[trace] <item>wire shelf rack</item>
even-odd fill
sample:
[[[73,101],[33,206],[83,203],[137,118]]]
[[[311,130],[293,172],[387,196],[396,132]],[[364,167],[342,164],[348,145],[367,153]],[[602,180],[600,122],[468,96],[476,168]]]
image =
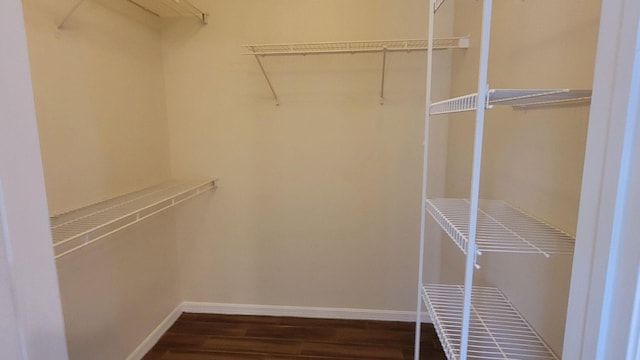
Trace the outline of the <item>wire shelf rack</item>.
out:
[[[424,39],[414,39],[410,40],[387,40],[365,41],[333,42],[279,44],[244,45],[249,51],[248,55],[272,56],[297,55],[332,54],[344,53],[348,54],[357,53],[403,52],[424,51],[428,50],[428,40]],[[434,39],[434,50],[465,48],[469,47],[469,37],[452,37],[450,38],[444,38]]]
[[[147,12],[158,17],[188,17],[192,16],[200,20],[203,25],[208,23],[209,14],[201,10],[197,7],[187,0],[125,0],[130,3]],[[57,28],[59,31],[63,29],[68,20],[78,11],[82,4],[89,0],[78,0],[67,12],[66,14],[58,24]]]
[[[261,58],[269,56],[314,55],[347,54],[372,53],[382,53],[380,104],[384,104],[385,75],[387,60],[387,54],[393,52],[401,52],[428,51],[429,47],[429,41],[425,39],[414,39],[412,40],[387,40],[365,41],[331,42],[307,43],[273,44],[247,45],[243,46],[250,51],[244,55],[254,56],[273,96],[276,105],[280,104],[279,98],[263,64]],[[434,39],[433,50],[458,49],[465,49],[469,47],[469,37],[451,37]]]
[[[554,105],[569,103],[590,102],[592,91],[588,90],[564,89],[492,89],[488,91],[487,101],[485,105],[488,110],[497,105],[511,106],[518,108],[524,108],[533,106]],[[443,114],[477,110],[478,94],[475,93],[433,103],[430,108],[430,115]]]
[[[479,255],[486,252],[525,253],[536,253],[549,257],[553,254],[560,254],[569,255],[573,253],[576,238],[500,200],[481,200],[479,205],[476,240]],[[426,210],[436,221],[462,251],[466,254],[468,242],[470,202],[466,199],[427,199],[426,204]]]
[[[467,359],[515,359],[558,360],[558,358],[524,319],[505,296],[497,288],[483,287],[473,287],[471,305],[471,316],[468,354]],[[433,322],[448,359],[456,360],[460,358],[461,327],[463,311],[463,301],[464,287],[459,285],[450,285],[431,284],[423,286],[423,299]]]
[[[55,255],[57,259],[76,251],[86,246],[147,218],[202,193],[216,188],[216,180],[209,179],[197,181],[172,181],[155,186],[73,211],[51,217],[50,221]]]

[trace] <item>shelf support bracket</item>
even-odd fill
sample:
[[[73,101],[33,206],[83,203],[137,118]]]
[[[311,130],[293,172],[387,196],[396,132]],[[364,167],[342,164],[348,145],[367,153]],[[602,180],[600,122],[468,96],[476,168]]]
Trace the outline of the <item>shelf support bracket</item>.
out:
[[[278,96],[277,95],[269,78],[264,68],[259,55],[255,55],[255,58],[262,72],[276,102],[276,106],[280,105]]]
[[[68,12],[64,17],[60,23],[58,25],[56,30],[61,31],[63,27],[68,20],[76,11],[86,0],[79,0]]]
[[[386,63],[387,51],[387,47],[383,47],[383,52],[382,50],[383,55],[382,70],[381,81],[380,102],[381,105],[384,105],[384,95],[385,77]]]

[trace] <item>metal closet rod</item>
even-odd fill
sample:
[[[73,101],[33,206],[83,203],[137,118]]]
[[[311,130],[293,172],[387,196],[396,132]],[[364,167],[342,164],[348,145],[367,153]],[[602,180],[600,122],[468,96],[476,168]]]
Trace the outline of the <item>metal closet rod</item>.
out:
[[[182,10],[199,19],[203,25],[208,24],[208,20],[209,14],[201,10],[187,0],[167,0],[167,7],[178,13]],[[61,30],[70,17],[71,17],[86,0],[79,0],[67,13],[57,27],[58,30]],[[128,2],[145,11],[146,12],[158,17],[163,17],[155,11],[133,0],[125,0]]]

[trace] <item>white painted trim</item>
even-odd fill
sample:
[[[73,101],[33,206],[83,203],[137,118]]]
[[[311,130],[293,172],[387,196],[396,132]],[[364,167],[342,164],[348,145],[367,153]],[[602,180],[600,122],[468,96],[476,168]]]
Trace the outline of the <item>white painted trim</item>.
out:
[[[49,225],[45,188],[30,70],[22,0],[2,0],[0,4],[0,33],[4,37],[0,44],[0,96],[0,165],[3,191],[2,238],[6,261],[4,265],[8,270],[8,279],[13,303],[16,326],[21,338],[22,359],[40,359],[63,360],[68,359],[63,316]],[[0,350],[0,356],[4,359],[18,359],[10,353]]]
[[[627,172],[633,161],[640,162],[640,156],[630,160],[627,154],[634,140],[630,134],[634,108],[637,104],[637,92],[632,81],[639,48],[640,3],[636,0],[609,0],[602,3],[600,26],[589,127],[586,150],[577,234],[563,351],[563,358],[587,360],[624,359],[620,352],[627,350],[628,324],[631,313],[630,299],[634,290],[630,285],[636,282],[627,278],[638,270],[631,265],[637,261],[637,251],[630,251],[637,242],[637,234],[621,236],[622,225],[636,224],[637,214],[626,209],[628,193]]]
[[[416,313],[412,311],[381,310],[367,309],[341,308],[288,306],[268,305],[240,304],[197,302],[184,302],[182,308],[184,312],[214,314],[247,315],[278,316],[337,319],[364,320],[396,321],[415,322]],[[431,321],[426,313],[422,318],[423,322],[430,323]]]
[[[159,340],[166,331],[172,326],[182,313],[183,304],[179,304],[169,315],[164,318],[161,322],[142,342],[127,358],[127,360],[139,360],[143,358],[147,352],[151,350],[153,347]]]

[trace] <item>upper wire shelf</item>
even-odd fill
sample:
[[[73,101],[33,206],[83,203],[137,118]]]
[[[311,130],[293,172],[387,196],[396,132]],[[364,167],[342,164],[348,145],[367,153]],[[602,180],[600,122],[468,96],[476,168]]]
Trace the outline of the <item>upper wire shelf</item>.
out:
[[[502,201],[496,200],[481,200],[478,211],[476,241],[478,254],[485,252],[526,253],[536,253],[549,257],[554,254],[560,254],[569,255],[573,253],[575,242],[574,237]],[[470,202],[466,199],[427,199],[426,204],[426,210],[439,224],[461,250],[466,254],[468,245]]]
[[[209,14],[195,6],[188,0],[126,0],[126,1],[151,14],[158,17],[196,17],[203,25],[208,24],[208,20]],[[66,14],[57,26],[57,30],[61,30],[69,19],[79,8],[86,0],[78,0],[75,4]]]
[[[295,55],[309,55],[332,54],[347,53],[345,54],[364,53],[399,52],[424,51],[428,50],[428,40],[424,39],[412,39],[410,40],[386,40],[364,41],[332,42],[303,43],[279,44],[244,45],[249,51],[248,55],[272,56]],[[434,38],[434,50],[440,50],[462,48],[469,48],[469,37]]]
[[[127,227],[202,193],[216,188],[216,180],[209,179],[197,181],[172,181],[148,188],[66,213],[54,216],[50,218],[55,257],[60,258]]]
[[[489,109],[496,105],[512,106],[518,108],[524,108],[532,106],[551,105],[579,102],[587,102],[591,100],[592,90],[560,89],[489,89],[485,107]],[[478,94],[475,93],[433,103],[430,108],[430,114],[434,115],[477,110]]]
[[[558,358],[517,311],[510,302],[498,289],[489,287],[472,287],[471,316],[467,359],[501,359],[508,360],[519,359],[558,360]],[[456,360],[460,359],[461,328],[463,313],[464,286],[451,285],[430,284],[423,286],[423,299],[430,315],[439,338],[449,360]]]
[[[243,46],[250,52],[245,55],[250,55],[254,56],[272,94],[275,101],[276,105],[280,104],[279,98],[260,58],[270,56],[309,55],[349,54],[368,53],[382,53],[380,97],[380,104],[384,104],[385,72],[387,61],[387,54],[391,52],[403,52],[426,51],[429,49],[429,41],[425,39],[414,39],[412,40],[387,40],[365,41],[331,42],[307,43],[275,44],[247,45]],[[433,50],[457,49],[465,49],[469,47],[469,37],[453,37],[451,38],[444,38],[434,39]]]

